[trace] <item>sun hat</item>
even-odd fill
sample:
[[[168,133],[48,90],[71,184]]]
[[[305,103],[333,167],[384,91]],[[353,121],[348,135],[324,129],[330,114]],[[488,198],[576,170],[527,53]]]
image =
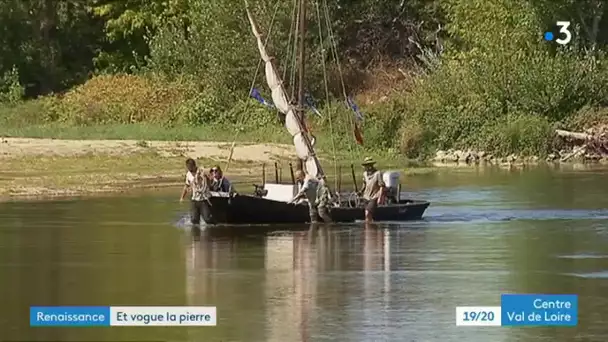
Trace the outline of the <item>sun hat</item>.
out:
[[[366,157],[363,162],[362,164],[363,166],[370,165],[374,165],[376,162],[372,159],[374,158],[368,157]]]

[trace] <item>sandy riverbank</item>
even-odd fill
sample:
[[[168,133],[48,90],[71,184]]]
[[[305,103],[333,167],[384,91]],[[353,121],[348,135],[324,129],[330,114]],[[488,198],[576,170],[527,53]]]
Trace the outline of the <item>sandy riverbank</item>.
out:
[[[140,188],[155,188],[173,186],[179,186],[183,181],[183,163],[186,157],[196,158],[204,166],[215,164],[225,167],[232,143],[218,142],[180,141],[87,140],[32,139],[28,138],[0,138],[0,198],[5,200],[16,197],[35,197],[68,196],[125,191]],[[251,178],[259,178],[262,164],[293,159],[293,147],[288,145],[272,144],[241,144],[235,146],[232,163],[229,172],[232,176],[244,179]]]
[[[154,149],[162,157],[187,156],[194,158],[227,159],[232,143],[218,142],[184,141],[147,141],[125,140],[69,140],[47,139],[17,138],[0,138],[0,159],[28,156],[80,156],[90,154],[96,154],[125,155],[149,152]],[[268,162],[276,159],[293,157],[293,147],[288,145],[274,144],[240,144],[235,147],[233,159],[243,161]]]

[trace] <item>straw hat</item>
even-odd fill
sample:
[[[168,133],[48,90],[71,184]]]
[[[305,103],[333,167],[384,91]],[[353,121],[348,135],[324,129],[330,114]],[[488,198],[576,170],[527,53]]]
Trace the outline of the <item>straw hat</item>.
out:
[[[372,165],[376,164],[377,163],[373,160],[374,159],[370,157],[366,157],[363,162],[362,164],[363,166]]]

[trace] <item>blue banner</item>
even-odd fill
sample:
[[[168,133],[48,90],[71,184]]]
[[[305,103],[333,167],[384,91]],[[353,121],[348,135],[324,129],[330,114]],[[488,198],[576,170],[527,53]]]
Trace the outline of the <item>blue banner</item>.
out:
[[[264,99],[260,93],[256,88],[253,88],[250,94],[251,97],[255,99],[262,104],[270,108],[275,108],[275,106],[271,103]]]
[[[93,306],[89,307],[81,306],[59,306],[55,307],[30,307],[30,326],[110,326],[110,307],[105,307]]]
[[[88,306],[60,306],[56,307],[30,307],[30,326],[40,327],[42,326],[65,327],[122,326],[217,326],[216,307],[190,306],[163,306],[155,307],[143,306],[111,307]]]
[[[355,117],[355,120],[358,122],[362,122],[364,118],[363,115],[364,114],[360,112],[359,108],[355,103],[353,99],[349,97],[348,99],[347,97],[347,103],[350,108],[354,113]]]
[[[308,106],[310,110],[320,117],[322,117],[322,115],[317,109],[315,106],[315,102],[316,102],[312,96],[308,92],[307,94],[306,92],[305,97],[306,106]]]
[[[578,322],[578,295],[529,294],[503,294],[501,297],[501,326],[576,326]]]

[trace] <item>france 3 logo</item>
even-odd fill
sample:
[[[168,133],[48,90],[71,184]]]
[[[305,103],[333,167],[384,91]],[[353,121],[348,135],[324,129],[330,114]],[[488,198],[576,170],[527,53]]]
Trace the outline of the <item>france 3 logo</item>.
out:
[[[558,30],[558,36],[552,31],[548,31],[544,33],[544,39],[549,42],[554,41],[558,44],[562,45],[566,45],[570,42],[572,38],[572,34],[569,28],[571,24],[569,21],[557,21],[555,26]]]

